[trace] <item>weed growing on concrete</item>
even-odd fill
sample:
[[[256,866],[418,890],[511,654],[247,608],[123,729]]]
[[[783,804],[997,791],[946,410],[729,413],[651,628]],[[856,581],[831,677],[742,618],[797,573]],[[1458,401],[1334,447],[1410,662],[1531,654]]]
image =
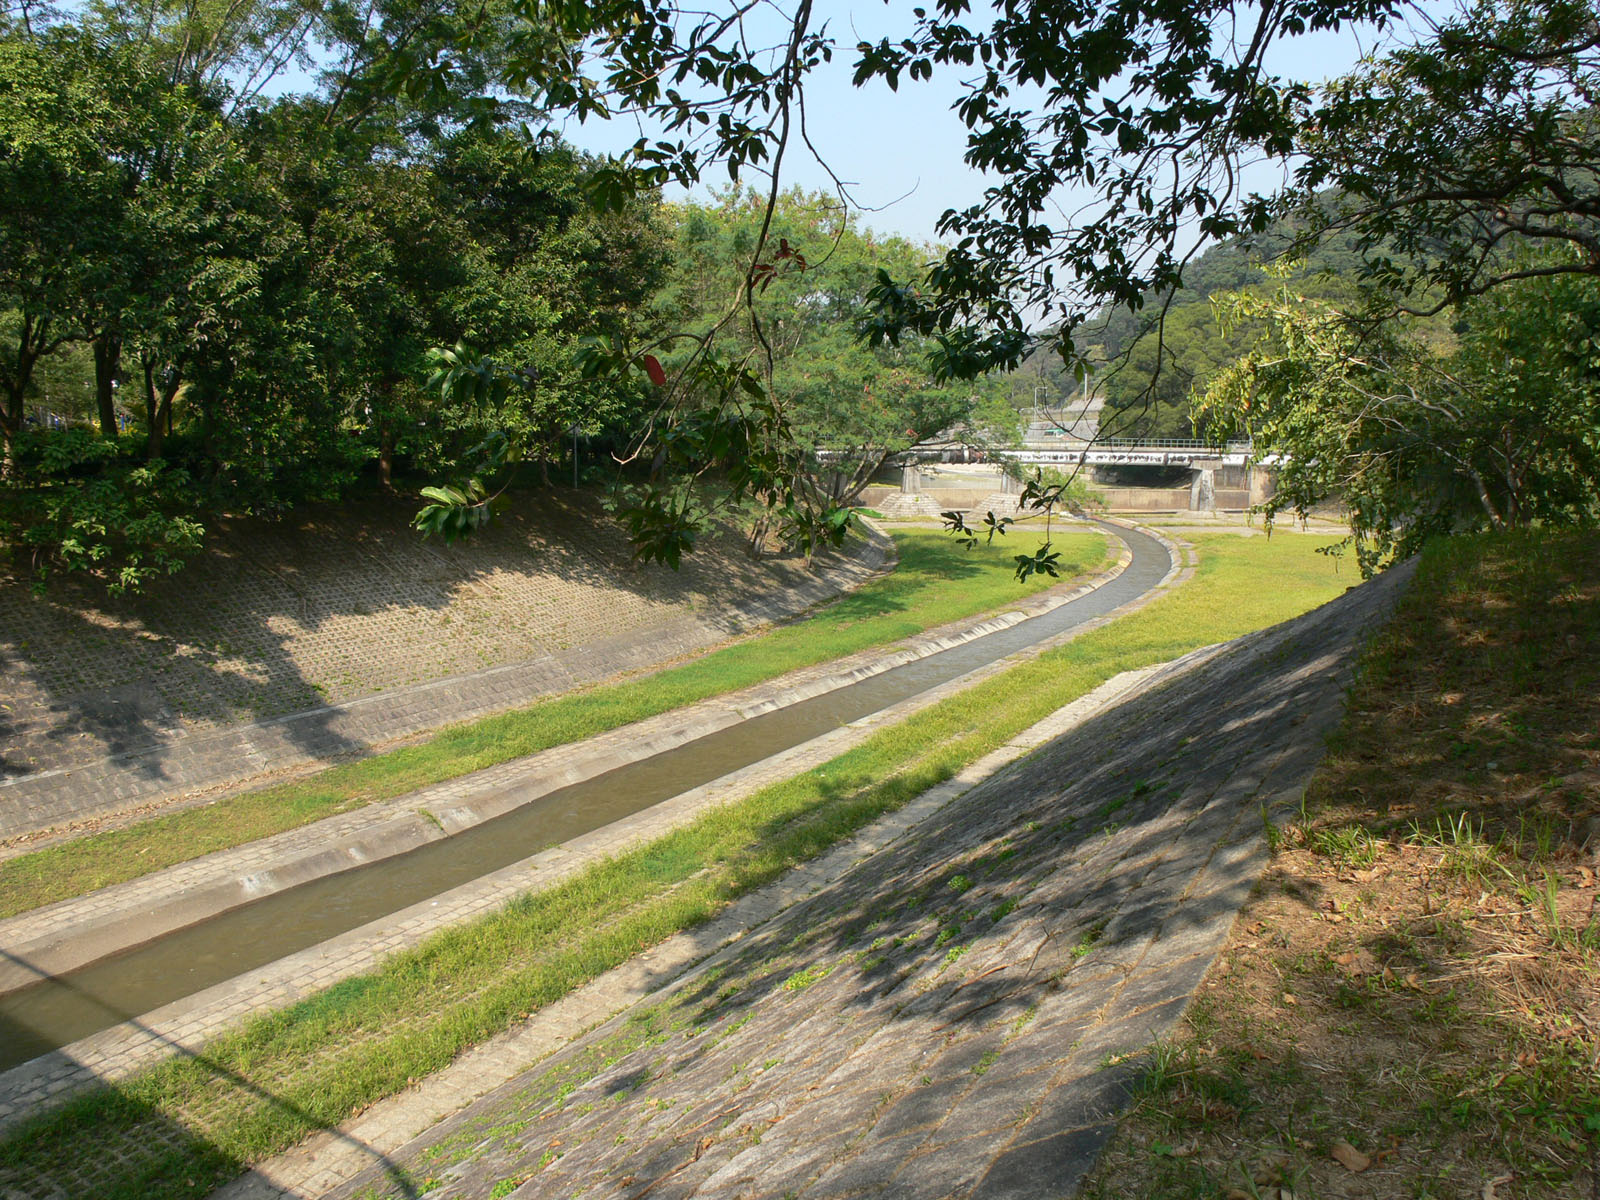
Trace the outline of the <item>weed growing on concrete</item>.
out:
[[[156,1180],[193,1179],[168,1194],[202,1196],[236,1173],[449,1063],[454,1056],[645,948],[718,913],[731,901],[820,853],[868,822],[902,805],[1107,678],[1293,615],[1338,589],[1312,539],[1241,540],[1208,538],[1197,579],[1133,614],[925,710],[913,721],[888,728],[820,769],[766,789],[468,927],[450,931],[393,958],[374,975],[348,982],[217,1040],[198,1058],[170,1061],[28,1124],[0,1143],[0,1189],[28,1183],[75,1195],[144,1200]],[[91,1128],[98,1152],[89,1181],[82,1139]],[[573,1067],[555,1085],[570,1091],[585,1075]],[[664,1030],[629,1035],[662,1038]]]

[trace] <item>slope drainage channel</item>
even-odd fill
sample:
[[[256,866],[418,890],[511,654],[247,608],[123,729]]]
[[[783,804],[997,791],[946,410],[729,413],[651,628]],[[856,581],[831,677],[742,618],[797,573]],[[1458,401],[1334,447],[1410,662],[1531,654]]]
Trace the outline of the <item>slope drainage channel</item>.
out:
[[[1158,585],[1171,565],[1165,547],[1147,535],[1119,527],[1111,530],[1128,543],[1133,557],[1123,574],[1094,591],[1029,620],[839,689],[742,722],[670,750],[547,794],[491,821],[401,855],[300,885],[0,998],[0,1071],[400,910],[850,723],[1104,614]]]

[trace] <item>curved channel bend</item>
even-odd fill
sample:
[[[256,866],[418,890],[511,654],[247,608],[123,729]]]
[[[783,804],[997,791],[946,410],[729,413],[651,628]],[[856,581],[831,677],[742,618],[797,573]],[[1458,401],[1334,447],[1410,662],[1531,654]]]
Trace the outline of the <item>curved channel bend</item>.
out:
[[[286,890],[0,998],[0,1072],[409,906],[796,746],[1110,612],[1156,587],[1173,565],[1166,546],[1147,534],[1118,524],[1099,527],[1128,544],[1132,559],[1118,577],[1039,616],[841,688],[747,720],[667,751],[551,792],[493,820],[408,852]]]

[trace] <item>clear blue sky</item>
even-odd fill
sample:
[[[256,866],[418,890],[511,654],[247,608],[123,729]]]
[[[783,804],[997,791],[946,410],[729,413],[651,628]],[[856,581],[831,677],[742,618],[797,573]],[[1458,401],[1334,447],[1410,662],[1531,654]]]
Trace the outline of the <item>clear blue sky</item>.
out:
[[[959,93],[959,76],[947,70],[930,81],[903,81],[897,93],[876,79],[857,89],[850,84],[856,41],[905,36],[911,27],[911,15],[904,6],[834,0],[819,0],[816,11],[844,50],[812,76],[807,86],[808,123],[813,140],[837,175],[848,184],[865,223],[882,232],[897,233],[917,241],[934,241],[937,218],[949,207],[963,207],[982,198],[985,179],[962,162],[966,131],[950,107]],[[1350,70],[1364,47],[1348,30],[1298,39],[1281,47],[1270,65],[1282,75],[1314,82]],[[636,123],[620,120],[607,123],[567,124],[561,127],[568,140],[587,150],[612,154],[628,148],[641,133]],[[785,181],[809,189],[832,189],[828,175],[801,147],[792,148],[783,170]],[[1256,186],[1270,187],[1272,180],[1263,177]]]
[[[966,131],[951,108],[960,93],[958,72],[943,69],[930,81],[903,81],[898,93],[876,79],[857,89],[850,83],[857,41],[904,37],[913,27],[908,5],[870,0],[816,0],[815,12],[842,48],[833,61],[811,74],[806,90],[810,136],[836,175],[846,184],[866,226],[921,242],[935,241],[937,220],[947,208],[962,208],[981,199],[986,179],[963,163]],[[1310,35],[1280,44],[1268,64],[1285,77],[1314,82],[1345,73],[1371,45],[1371,33],[1360,36],[1348,28],[1341,32]],[[642,132],[636,121],[620,119],[609,122],[557,123],[564,136],[578,147],[597,153],[619,153],[632,145]],[[834,190],[827,172],[798,144],[784,164],[784,182],[811,190]],[[312,86],[310,74],[291,68],[269,92],[297,91]],[[1450,9],[1454,0],[1423,0],[1423,10]],[[1250,180],[1257,188],[1270,189],[1274,179],[1262,175]],[[977,0],[973,24],[982,19],[983,0]]]

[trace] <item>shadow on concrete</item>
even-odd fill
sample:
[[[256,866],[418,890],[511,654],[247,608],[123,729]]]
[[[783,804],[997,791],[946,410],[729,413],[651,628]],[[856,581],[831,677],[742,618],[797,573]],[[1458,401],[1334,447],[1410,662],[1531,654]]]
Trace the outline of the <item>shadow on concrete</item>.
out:
[[[1250,638],[1197,669],[1090,721],[926,819],[908,835],[745,937],[709,971],[627,1013],[429,1135],[434,1144],[468,1129],[496,1128],[442,1194],[474,1194],[496,1180],[538,1171],[548,1195],[600,1176],[623,1182],[622,1194],[736,1190],[746,1166],[764,1194],[874,1192],[903,1167],[955,1194],[987,1195],[979,1179],[1038,1169],[1058,1189],[1091,1161],[1137,1077],[1137,1059],[1106,1069],[1169,1031],[1205,972],[1264,861],[1265,821],[1290,814],[1338,716],[1350,662],[1376,621],[1373,609],[1339,601],[1302,620]],[[805,814],[761,829],[762,844],[781,847],[815,818]],[[861,1178],[817,1180],[859,1159]],[[832,799],[845,800],[853,785],[841,782]]]
[[[168,779],[175,740],[186,734],[305,713],[282,727],[283,736],[308,755],[327,759],[361,749],[329,725],[328,703],[550,653],[619,632],[618,619],[696,611],[708,616],[727,602],[781,589],[800,577],[794,563],[748,560],[728,537],[687,560],[681,573],[634,564],[622,532],[569,495],[552,492],[524,496],[512,512],[468,544],[452,546],[421,538],[407,526],[416,502],[376,498],[300,513],[279,523],[218,518],[201,558],[142,597],[111,597],[86,580],[61,579],[40,597],[19,577],[0,580],[0,778],[12,778],[119,756],[144,779]],[[518,580],[538,576],[539,612],[518,600]],[[622,594],[607,612],[584,612],[585,598]]]
[[[264,1105],[255,1117],[255,1128],[292,1129],[300,1137],[326,1130],[341,1142],[360,1151],[396,1194],[410,1200],[420,1194],[409,1175],[386,1155],[343,1132],[301,1103],[262,1085],[205,1052],[196,1053],[137,1019],[86,995],[83,1002],[96,1005],[136,1037],[142,1035],[172,1051],[165,1072],[189,1074],[182,1090],[201,1116],[186,1122],[148,1100],[148,1089],[137,1084],[101,1082],[62,1051],[49,1051],[17,1072],[36,1072],[41,1080],[70,1077],[75,1100],[10,1124],[0,1134],[0,1192],[24,1195],[43,1185],[62,1195],[200,1196],[242,1174],[250,1164],[236,1153],[219,1147],[204,1129],[205,1106],[197,1103],[196,1090],[218,1079]],[[0,1016],[0,1038],[21,1043],[39,1040],[39,1030]],[[28,964],[0,949],[0,956],[20,967]],[[70,988],[58,977],[42,977]],[[219,1106],[225,1121],[229,1105]]]

